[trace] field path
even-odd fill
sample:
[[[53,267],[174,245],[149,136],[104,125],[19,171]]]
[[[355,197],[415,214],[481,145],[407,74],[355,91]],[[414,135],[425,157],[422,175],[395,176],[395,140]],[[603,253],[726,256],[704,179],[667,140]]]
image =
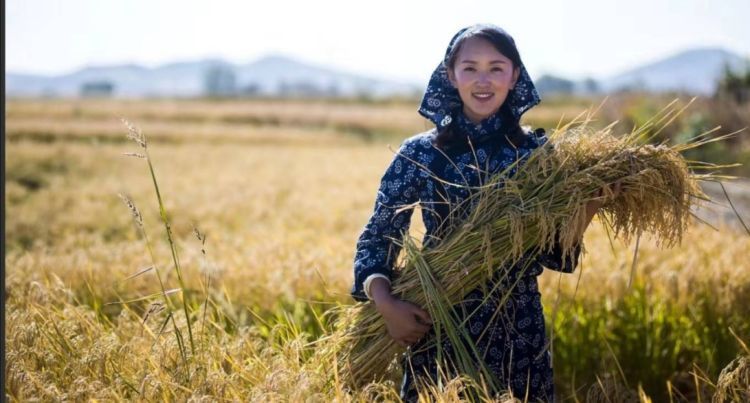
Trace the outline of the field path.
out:
[[[715,226],[725,224],[732,228],[742,231],[744,231],[742,224],[733,210],[722,189],[720,184],[713,182],[707,182],[702,184],[704,192],[710,197],[713,203],[694,209],[697,216]],[[724,187],[731,201],[741,218],[748,227],[750,227],[750,179],[743,178],[728,182],[724,182]]]

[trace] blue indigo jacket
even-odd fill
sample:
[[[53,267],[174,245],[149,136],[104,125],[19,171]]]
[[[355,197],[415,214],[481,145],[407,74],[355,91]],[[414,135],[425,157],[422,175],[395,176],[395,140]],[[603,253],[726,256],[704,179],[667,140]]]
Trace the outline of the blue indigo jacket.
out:
[[[543,130],[529,131],[523,144],[518,147],[513,146],[504,137],[495,135],[477,139],[452,148],[439,149],[434,145],[437,132],[433,129],[405,139],[382,177],[375,201],[374,210],[357,241],[354,263],[354,283],[351,290],[352,297],[359,301],[367,300],[363,287],[365,280],[373,274],[380,274],[391,279],[395,262],[401,248],[398,242],[409,228],[413,207],[419,202],[426,231],[422,245],[429,245],[440,237],[438,233],[441,225],[451,212],[451,208],[469,196],[470,190],[464,186],[451,186],[444,182],[475,187],[489,180],[491,176],[504,170],[513,164],[517,159],[526,160],[532,151],[547,141]],[[542,272],[542,265],[552,269],[569,273],[574,270],[579,250],[570,258],[563,260],[559,244],[550,252],[539,255],[523,273],[527,276],[536,276]],[[509,171],[512,176],[516,168],[523,169],[523,164],[518,164]],[[435,175],[443,181],[436,180]]]

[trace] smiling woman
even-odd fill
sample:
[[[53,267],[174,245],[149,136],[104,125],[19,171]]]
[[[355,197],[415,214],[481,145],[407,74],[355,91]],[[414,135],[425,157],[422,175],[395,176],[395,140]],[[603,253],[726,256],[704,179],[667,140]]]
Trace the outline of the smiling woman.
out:
[[[439,244],[442,237],[468,214],[465,201],[496,174],[514,175],[533,152],[548,141],[542,131],[526,131],[518,125],[521,115],[538,103],[540,98],[521,60],[513,39],[501,28],[491,25],[477,25],[462,30],[454,36],[442,61],[431,77],[419,112],[435,124],[435,129],[414,136],[406,140],[383,176],[372,216],[359,237],[354,265],[355,280],[351,295],[360,300],[372,299],[385,324],[389,335],[397,343],[410,348],[403,362],[404,377],[400,396],[407,401],[418,401],[417,384],[436,382],[442,369],[451,376],[466,375],[466,367],[488,368],[476,382],[489,385],[492,394],[507,392],[530,401],[554,399],[552,370],[537,279],[545,267],[568,273],[574,271],[580,251],[578,246],[564,259],[561,247],[541,254],[528,253],[524,258],[496,272],[509,274],[496,276],[483,287],[468,289],[460,303],[453,307],[477,352],[467,365],[460,352],[465,347],[440,338],[440,331],[433,328],[431,313],[411,302],[391,294],[392,267],[400,250],[402,236],[408,230],[413,207],[419,203],[426,232],[423,243],[427,249]],[[577,231],[583,232],[601,205],[590,201]]]

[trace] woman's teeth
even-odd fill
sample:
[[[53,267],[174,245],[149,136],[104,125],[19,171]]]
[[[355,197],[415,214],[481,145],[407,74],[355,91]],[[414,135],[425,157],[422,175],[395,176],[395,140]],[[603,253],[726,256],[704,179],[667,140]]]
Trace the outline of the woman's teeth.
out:
[[[489,93],[474,93],[473,96],[481,100],[486,100],[492,97],[495,94]]]

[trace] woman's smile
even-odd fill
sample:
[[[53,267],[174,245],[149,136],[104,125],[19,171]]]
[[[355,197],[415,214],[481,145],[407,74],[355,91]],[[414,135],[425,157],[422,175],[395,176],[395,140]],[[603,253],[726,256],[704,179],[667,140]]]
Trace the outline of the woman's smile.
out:
[[[479,102],[482,103],[490,103],[494,97],[494,93],[489,92],[480,92],[478,93],[472,93],[473,98]]]

